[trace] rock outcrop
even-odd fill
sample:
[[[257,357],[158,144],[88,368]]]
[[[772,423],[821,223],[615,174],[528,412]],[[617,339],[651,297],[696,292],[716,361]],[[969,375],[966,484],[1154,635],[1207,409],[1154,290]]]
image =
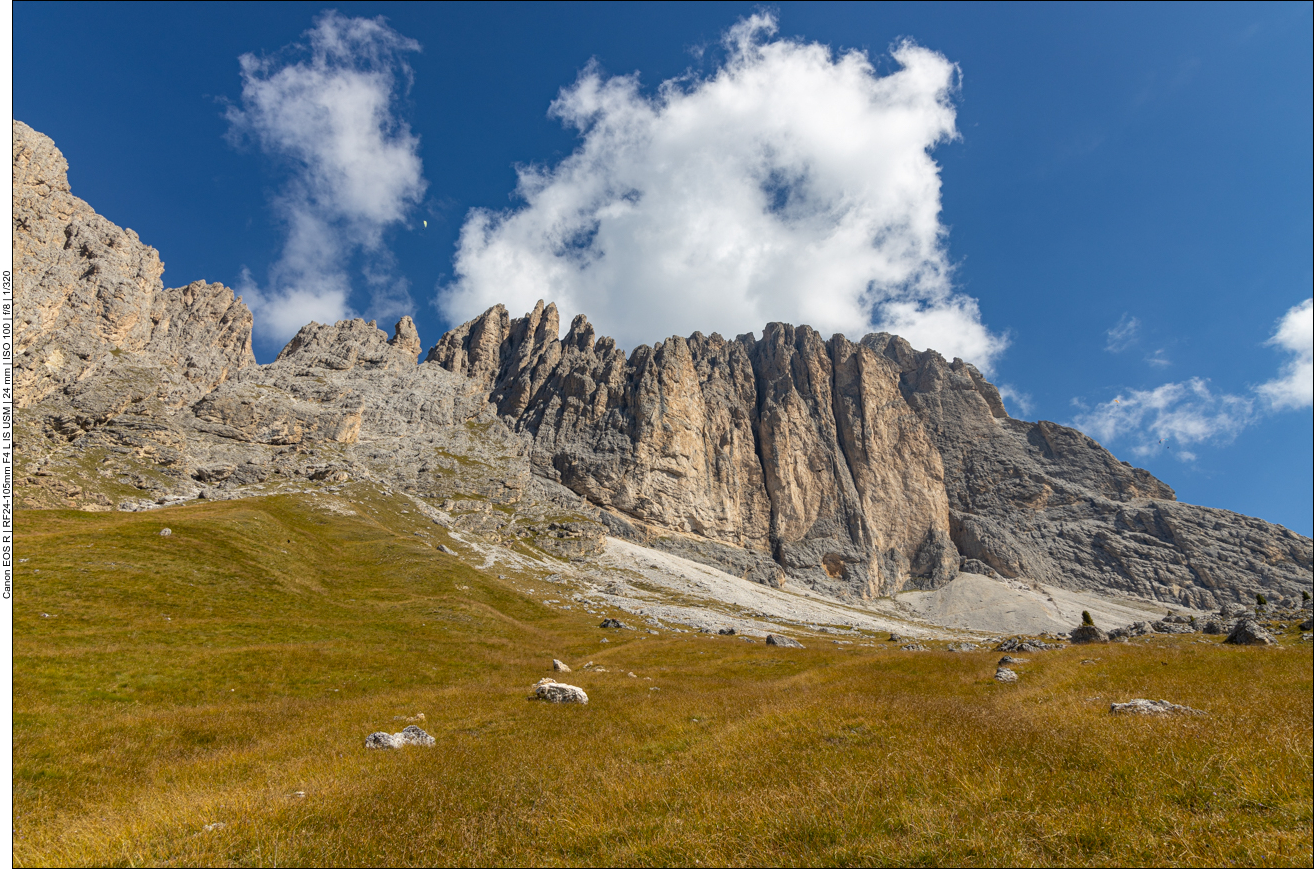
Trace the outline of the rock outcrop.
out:
[[[533,545],[560,558],[589,558],[600,550],[603,533],[625,537],[773,586],[796,582],[836,598],[859,599],[945,585],[962,569],[1015,581],[1130,594],[1205,610],[1256,599],[1291,600],[1312,586],[1312,541],[1278,526],[1222,510],[1180,504],[1169,487],[1071,428],[1009,418],[996,389],[972,365],[914,348],[892,334],[825,338],[807,326],[768,324],[760,337],[692,334],[624,352],[578,316],[563,336],[556,306],[542,303],[518,319],[500,305],[443,336],[417,366],[421,340],[408,317],[389,334],[363,319],[305,326],[270,365],[257,365],[251,351],[252,312],[228,288],[201,281],[167,290],[158,253],[70,193],[65,160],[48,137],[13,122],[17,482],[20,506],[131,509],[199,497],[243,497],[283,484],[340,484],[358,479],[434,501],[434,520],[510,545]]]
[[[500,305],[448,333],[429,352],[426,360],[466,377],[475,392],[487,395],[506,424],[533,437],[533,472],[560,483],[604,510],[615,531],[772,585],[791,579],[836,596],[888,595],[909,587],[934,588],[951,580],[959,567],[1082,590],[1113,590],[1206,610],[1268,590],[1289,597],[1311,583],[1311,541],[1280,526],[1221,510],[1179,504],[1172,489],[1145,471],[1125,464],[1083,433],[1049,421],[1027,422],[1008,417],[997,390],[970,364],[915,350],[898,336],[871,333],[856,344],[838,335],[826,340],[809,328],[769,323],[761,338],[694,335],[636,348],[628,357],[578,316],[562,339],[556,307],[542,304],[516,320]]]
[[[176,407],[195,400],[242,368],[256,364],[251,347],[252,312],[226,286],[198,281],[181,288],[165,289],[162,284],[163,265],[156,250],[142,243],[135,232],[115,226],[70,192],[66,161],[49,138],[14,120],[13,125],[13,225],[16,311],[15,324],[15,405],[21,408],[62,393],[70,399],[76,424],[96,424],[143,400],[156,399]],[[106,382],[106,389],[78,388],[87,380]]]
[[[746,334],[730,342],[718,335],[678,337],[624,355],[609,338],[595,342],[593,328],[580,316],[560,339],[556,307],[540,304],[525,317],[512,320],[500,305],[448,334],[429,352],[427,360],[468,377],[516,429],[533,435],[533,471],[573,490],[647,538],[666,537],[664,544],[762,582],[779,585],[787,576],[835,594],[869,596],[895,593],[911,582],[931,587],[956,575],[958,556],[950,540],[949,514],[940,456],[900,391],[898,367],[868,348],[837,336],[825,342],[813,329],[771,323],[760,341]],[[719,549],[677,539],[681,533],[722,545]]]

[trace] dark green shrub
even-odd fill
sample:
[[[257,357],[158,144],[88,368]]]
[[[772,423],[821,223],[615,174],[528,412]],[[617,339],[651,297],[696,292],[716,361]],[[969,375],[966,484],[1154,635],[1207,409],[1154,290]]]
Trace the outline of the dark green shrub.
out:
[[[1256,603],[1258,607],[1262,607],[1266,606],[1268,602],[1264,595],[1256,593]]]
[[[1082,611],[1082,621],[1083,625],[1094,626],[1093,619],[1088,611]]]

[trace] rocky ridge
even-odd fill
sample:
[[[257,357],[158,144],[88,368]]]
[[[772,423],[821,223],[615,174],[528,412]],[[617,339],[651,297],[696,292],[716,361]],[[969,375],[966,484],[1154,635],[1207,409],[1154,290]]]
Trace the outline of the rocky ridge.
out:
[[[542,304],[518,319],[499,306],[443,336],[420,364],[421,340],[407,317],[391,336],[364,320],[307,324],[270,365],[257,366],[251,351],[252,313],[228,288],[202,281],[166,290],[159,254],[70,194],[65,160],[48,138],[14,121],[17,469],[21,505],[133,510],[190,498],[259,496],[287,485],[331,486],[357,479],[432,499],[454,524],[492,539],[533,545],[562,557],[590,558],[608,533],[709,564],[768,585],[799,583],[834,598],[859,599],[945,585],[961,570],[1082,590],[1116,591],[1204,610],[1256,595],[1292,600],[1311,585],[1311,541],[1284,528],[1230,512],[1181,504],[1166,484],[1118,460],[1091,439],[1059,424],[1011,419],[995,389],[971,365],[914,348],[889,334],[824,339],[809,327],[769,323],[760,338],[694,334],[623,352],[578,317],[562,338],[555,306]]]

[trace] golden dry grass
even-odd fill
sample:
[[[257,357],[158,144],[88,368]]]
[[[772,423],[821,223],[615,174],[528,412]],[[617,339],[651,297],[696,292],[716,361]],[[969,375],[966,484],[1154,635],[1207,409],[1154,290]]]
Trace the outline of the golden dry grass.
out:
[[[195,505],[146,514],[21,513],[19,593],[15,605],[15,865],[808,864],[1179,864],[1310,865],[1314,721],[1310,647],[1296,638],[1275,649],[1229,648],[1187,636],[1134,645],[1074,648],[1032,656],[1016,686],[992,681],[997,653],[917,653],[810,642],[807,650],[773,648],[724,637],[613,632],[604,646],[596,618],[546,607],[515,589],[537,584],[522,576],[502,581],[425,547],[412,533],[424,527],[402,502],[358,491],[355,517],[318,510],[307,496]],[[590,693],[588,706],[553,706],[525,699],[554,657],[607,668],[568,677]],[[378,753],[362,748],[369,731],[398,729],[419,711],[438,747]],[[1107,704],[1139,695],[1205,709],[1205,716],[1146,720],[1110,716]]]

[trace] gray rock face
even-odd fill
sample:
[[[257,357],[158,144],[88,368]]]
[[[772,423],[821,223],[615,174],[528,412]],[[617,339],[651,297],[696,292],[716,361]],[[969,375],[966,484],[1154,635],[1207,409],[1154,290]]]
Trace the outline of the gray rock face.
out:
[[[910,582],[931,586],[953,578],[958,556],[951,544],[941,465],[929,438],[900,394],[898,369],[866,348],[837,336],[826,342],[810,328],[771,324],[760,342],[747,335],[732,340],[698,334],[637,348],[628,359],[608,338],[595,342],[592,327],[580,316],[561,339],[555,305],[540,306],[514,321],[500,305],[442,338],[426,359],[468,377],[491,397],[503,419],[534,437],[533,469],[612,512],[638,536],[669,536],[671,530],[702,538],[670,544],[686,555],[776,586],[788,576],[838,595],[870,596],[895,592]]]
[[[795,648],[804,648],[801,643],[791,638],[780,635],[768,634],[765,641],[766,645]]]
[[[441,523],[497,541],[528,540],[560,558],[589,558],[608,533],[688,557],[764,584],[802,583],[830,596],[859,598],[941,586],[961,569],[1085,590],[1115,590],[1206,610],[1265,597],[1288,601],[1312,586],[1312,541],[1262,520],[1176,502],[1171,489],[1068,427],[1009,419],[996,389],[973,367],[885,334],[824,339],[809,327],[769,324],[761,335],[677,337],[625,354],[579,316],[562,337],[555,305],[543,305],[515,320],[500,305],[442,337],[418,366],[421,341],[408,317],[391,336],[361,319],[305,326],[270,365],[256,366],[251,351],[251,311],[225,286],[202,282],[166,290],[158,253],[96,213],[68,189],[66,162],[49,138],[13,122],[17,478],[20,506],[134,509],[198,497],[236,497],[287,482],[338,484],[358,480],[444,501]]]
[[[533,468],[612,513],[613,533],[665,538],[662,544],[687,556],[775,585],[789,578],[838,596],[888,594],[906,587],[934,587],[955,575],[955,555],[977,572],[1027,578],[1076,589],[1113,589],[1202,609],[1249,598],[1260,588],[1290,596],[1311,583],[1311,542],[1278,526],[1223,511],[1178,504],[1171,489],[1145,471],[1127,466],[1080,432],[1049,422],[1029,423],[1009,418],[995,389],[969,364],[914,350],[896,335],[872,334],[855,344],[837,336],[825,342],[809,328],[769,324],[761,339],[695,335],[637,348],[628,358],[579,317],[561,340],[555,306],[542,306],[515,320],[500,305],[445,336],[426,357],[486,390],[507,423],[534,436]]]
[[[252,314],[228,288],[199,281],[182,288],[164,290],[160,278],[164,270],[157,251],[143,244],[132,230],[115,226],[70,192],[66,161],[50,139],[17,120],[12,123],[14,201],[13,224],[16,311],[15,324],[15,404],[22,408],[64,392],[71,401],[69,425],[86,428],[119,413],[132,403],[155,398],[175,407],[193,400],[255,361],[251,349]],[[87,381],[108,380],[103,389],[87,388]]]
[[[949,364],[932,351],[917,353],[897,336],[869,335],[862,341],[901,366],[901,389],[939,448],[944,464],[953,539],[962,556],[983,561],[1004,576],[1020,576],[1074,589],[1118,589],[1149,598],[1209,609],[1227,601],[1253,600],[1255,592],[1270,588],[1292,598],[1311,582],[1311,541],[1279,526],[1229,512],[1177,503],[1171,489],[1144,471],[1122,463],[1084,434],[1051,422],[1029,423],[1007,417],[995,389],[971,366],[956,360]]]

